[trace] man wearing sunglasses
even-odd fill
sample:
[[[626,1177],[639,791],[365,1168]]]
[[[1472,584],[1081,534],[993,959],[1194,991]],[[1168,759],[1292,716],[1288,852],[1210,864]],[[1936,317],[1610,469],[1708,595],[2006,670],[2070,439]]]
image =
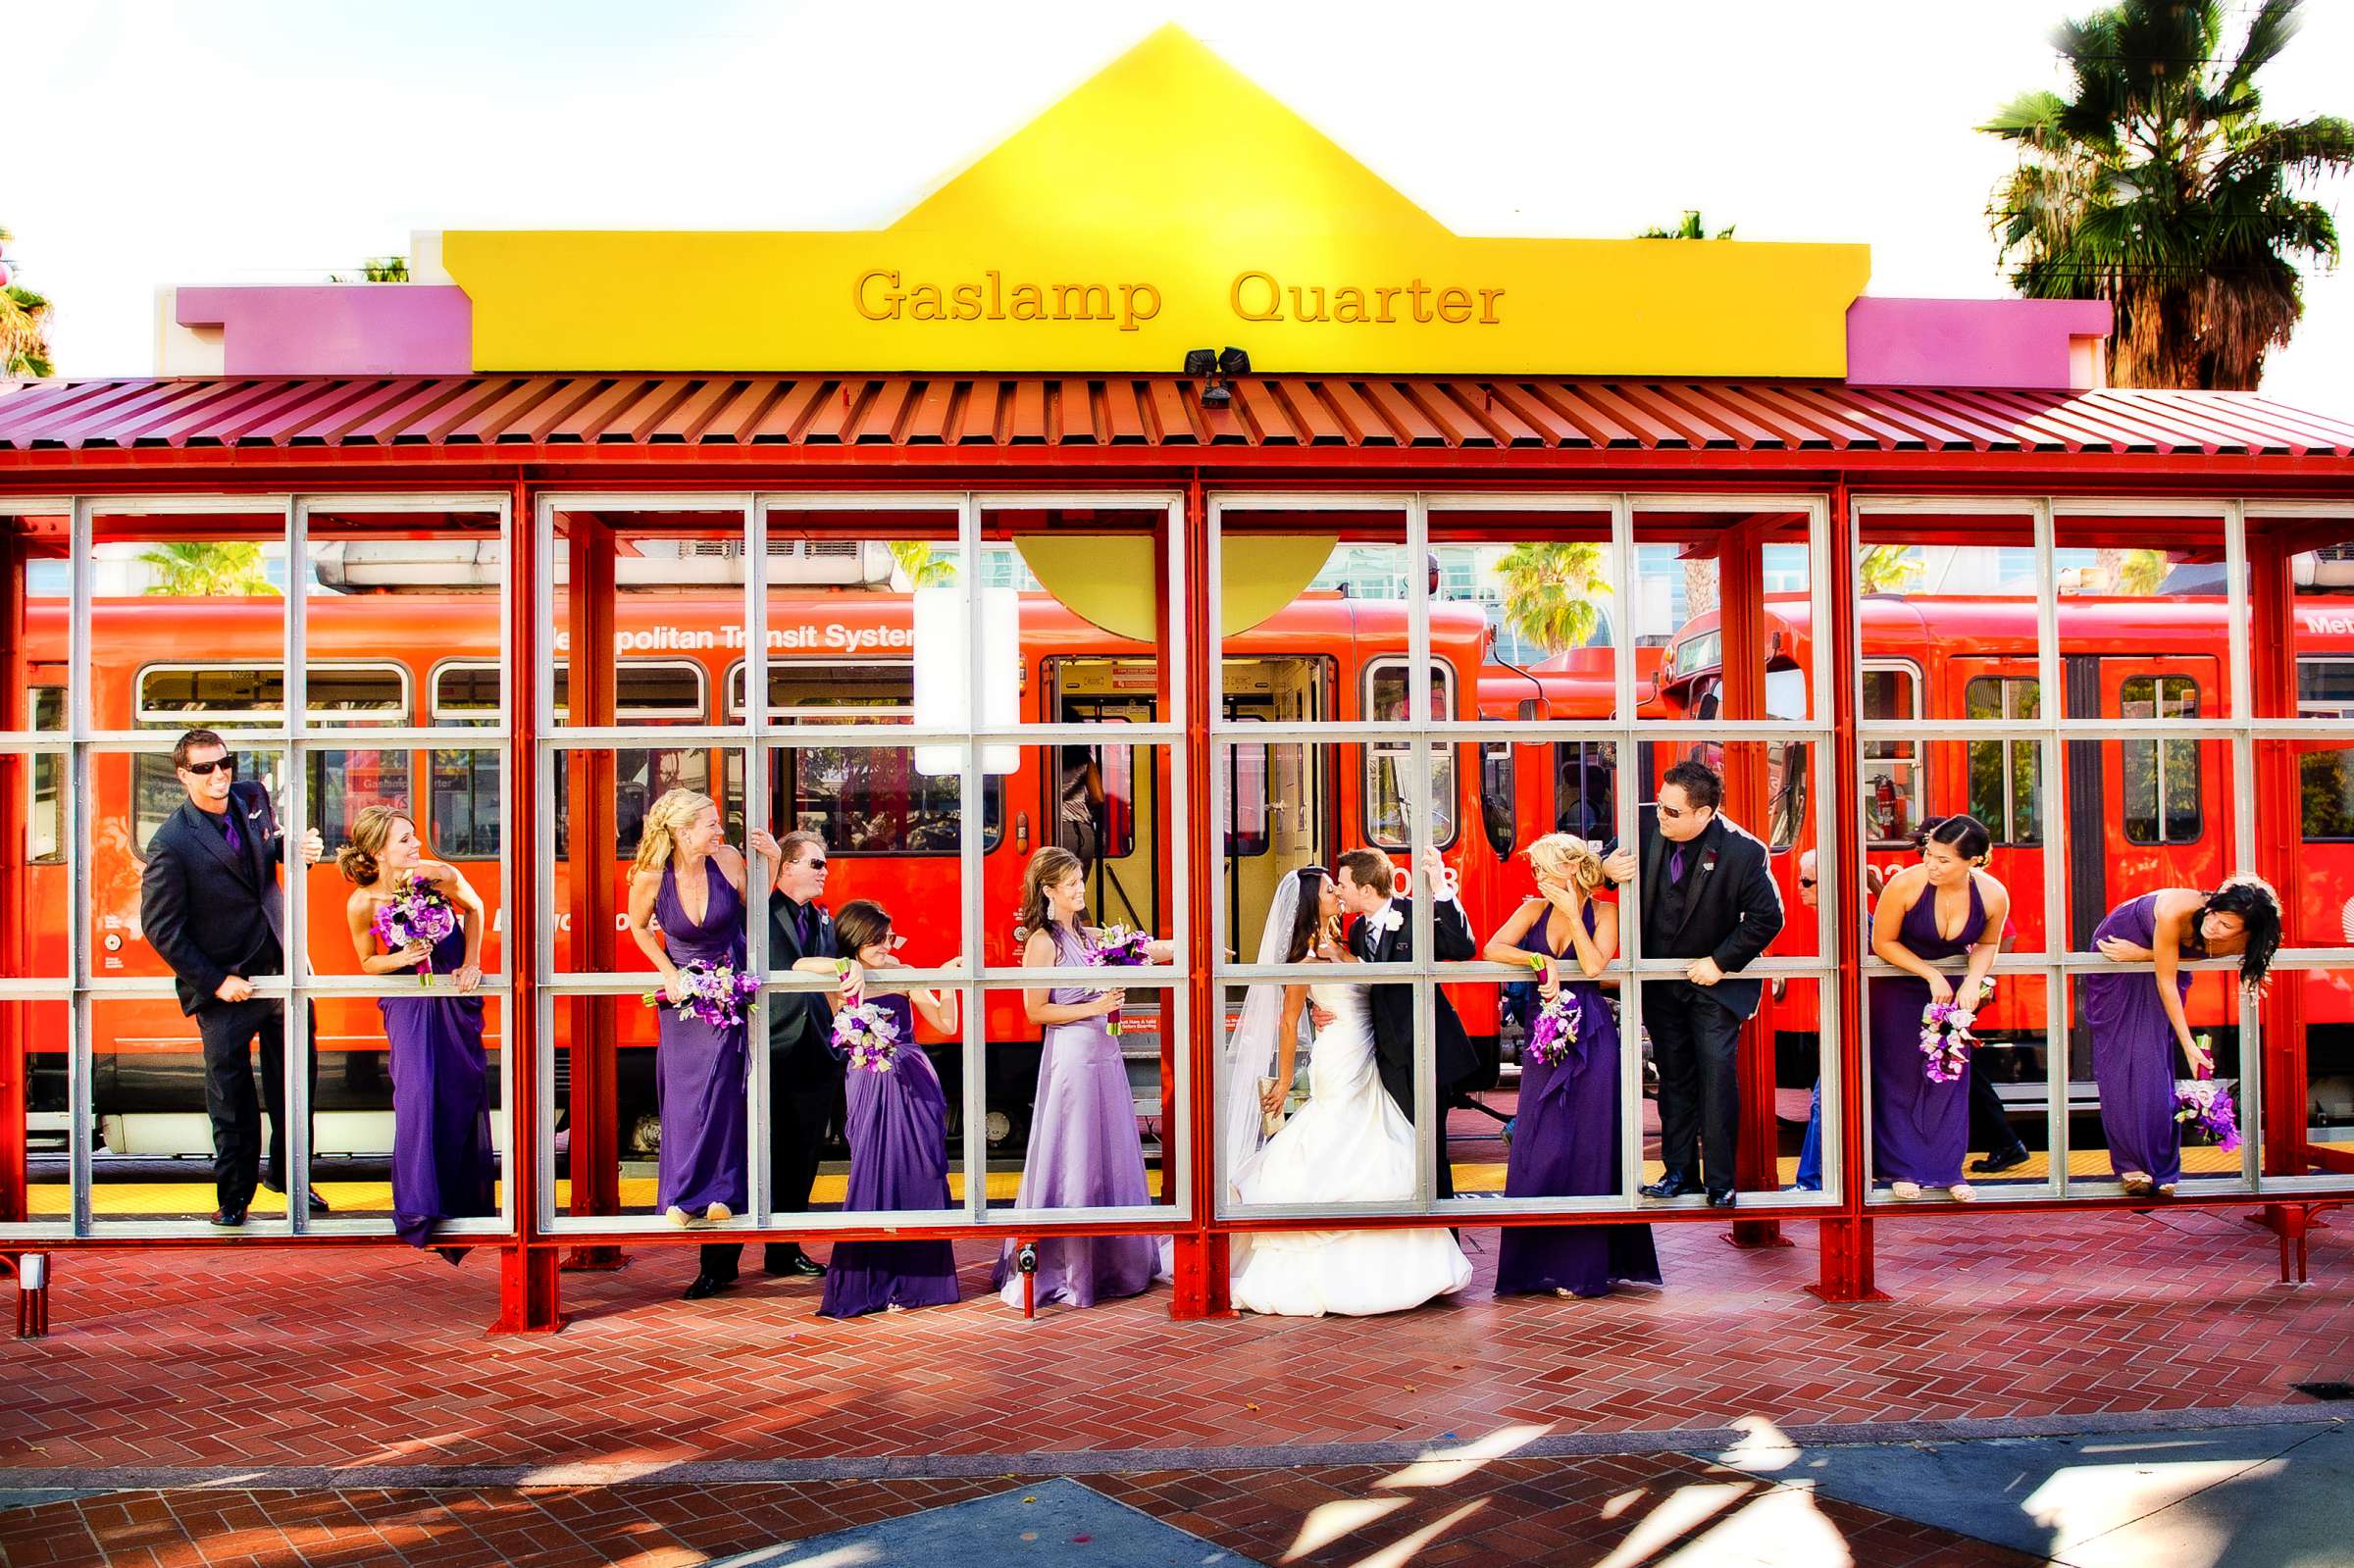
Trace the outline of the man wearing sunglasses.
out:
[[[1762,982],[1738,976],[1780,931],[1785,917],[1764,843],[1720,815],[1722,778],[1704,762],[1689,758],[1667,769],[1653,815],[1642,820],[1641,853],[1618,846],[1605,860],[1605,871],[1616,885],[1641,877],[1641,955],[1685,960],[1682,978],[1645,981],[1641,1008],[1658,1069],[1663,1176],[1641,1189],[1645,1197],[1667,1199],[1704,1189],[1711,1207],[1734,1207],[1738,1123],[1737,1044],[1741,1027],[1760,1005]]]
[[[284,1002],[254,994],[253,977],[285,975],[284,898],[280,880],[285,842],[264,784],[237,779],[238,759],[215,733],[200,729],[181,734],[171,755],[187,799],[157,831],[148,847],[141,891],[141,928],[146,940],[174,972],[182,1012],[196,1020],[204,1054],[206,1097],[215,1146],[216,1227],[242,1226],[258,1180],[278,1191],[285,1190]],[[267,1177],[262,1176],[260,1127],[251,1047],[259,1041],[263,1094],[270,1121]],[[322,835],[313,828],[299,845],[303,865],[316,864],[323,851]],[[306,1072],[316,1089],[316,1043],[305,1051]],[[315,1214],[328,1211],[327,1202],[314,1190],[308,1204]]]

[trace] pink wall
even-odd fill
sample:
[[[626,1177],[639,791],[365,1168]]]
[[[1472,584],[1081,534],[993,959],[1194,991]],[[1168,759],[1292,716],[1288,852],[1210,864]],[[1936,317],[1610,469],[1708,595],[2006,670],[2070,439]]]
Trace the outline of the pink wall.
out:
[[[2075,340],[2107,338],[2112,329],[2113,308],[2104,301],[1858,298],[1847,314],[1849,385],[1921,385],[2028,389],[2070,389],[2085,379],[2072,374],[2072,349]]]
[[[471,303],[456,285],[386,283],[234,287],[181,287],[177,294],[174,317],[182,328],[218,326],[224,329],[224,373],[230,376],[446,375],[471,373]]]

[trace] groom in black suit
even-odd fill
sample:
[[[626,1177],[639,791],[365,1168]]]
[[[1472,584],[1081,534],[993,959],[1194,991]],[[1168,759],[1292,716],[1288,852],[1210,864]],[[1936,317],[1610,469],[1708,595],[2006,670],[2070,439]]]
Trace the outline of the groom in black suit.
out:
[[[254,996],[251,977],[286,974],[284,900],[279,877],[285,844],[266,788],[259,781],[236,782],[237,758],[213,731],[193,729],[179,736],[171,755],[187,799],[153,835],[142,877],[141,925],[144,937],[173,970],[182,1013],[197,1020],[205,1064],[206,1100],[215,1142],[216,1227],[241,1227],[261,1172],[261,1139],[250,1045],[259,1040],[263,1096],[270,1118],[267,1184],[274,1191],[285,1189],[284,1000]],[[306,832],[300,853],[305,866],[319,861],[324,843],[316,829]],[[308,1078],[316,1089],[315,1029],[305,1053]],[[314,1189],[308,1208],[324,1214],[329,1205]]]
[[[1722,777],[1699,760],[1687,759],[1667,769],[1653,815],[1641,823],[1641,854],[1618,847],[1605,859],[1605,872],[1618,885],[1642,875],[1642,957],[1687,959],[1683,979],[1644,982],[1641,1010],[1659,1072],[1663,1177],[1640,1189],[1645,1196],[1663,1199],[1702,1189],[1704,1162],[1708,1202],[1715,1208],[1735,1206],[1738,1111],[1737,1042],[1742,1026],[1760,1006],[1762,982],[1737,976],[1780,931],[1785,916],[1765,844],[1721,815]]]
[[[830,1047],[834,1006],[828,992],[795,990],[767,996],[770,1078],[769,1131],[773,1214],[807,1211],[829,1123],[844,1094],[844,1067]],[[778,881],[770,898],[769,964],[772,970],[791,970],[805,958],[840,957],[833,919],[821,902],[828,875],[826,844],[816,833],[794,830],[776,841],[754,834],[753,849],[779,861]],[[734,1285],[740,1273],[742,1243],[705,1243],[697,1276],[685,1292],[686,1299],[702,1299]],[[767,1243],[762,1266],[767,1274],[823,1278],[824,1266],[806,1255],[794,1241]]]
[[[1335,875],[1344,911],[1357,917],[1350,936],[1350,950],[1366,963],[1404,963],[1411,961],[1413,901],[1394,897],[1395,870],[1387,853],[1364,847],[1340,857]],[[1414,1117],[1416,1101],[1412,986],[1372,984],[1367,990],[1378,1073],[1384,1087],[1408,1121]],[[1449,999],[1435,987],[1436,1191],[1441,1198],[1454,1196],[1445,1120],[1455,1087],[1476,1072],[1479,1062]],[[1422,866],[1422,885],[1436,894],[1433,915],[1434,951],[1441,962],[1475,959],[1477,946],[1437,853],[1427,850]]]

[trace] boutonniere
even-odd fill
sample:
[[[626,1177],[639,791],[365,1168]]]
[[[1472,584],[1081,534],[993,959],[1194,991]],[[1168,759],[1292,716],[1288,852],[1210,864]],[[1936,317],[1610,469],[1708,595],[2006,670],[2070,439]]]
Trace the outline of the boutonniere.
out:
[[[1403,915],[1393,906],[1385,906],[1382,910],[1366,918],[1369,929],[1377,935],[1387,935],[1400,929],[1403,924]]]
[[[1712,874],[1717,864],[1717,852],[1712,851],[1705,854],[1701,861],[1699,869],[1702,875]]]

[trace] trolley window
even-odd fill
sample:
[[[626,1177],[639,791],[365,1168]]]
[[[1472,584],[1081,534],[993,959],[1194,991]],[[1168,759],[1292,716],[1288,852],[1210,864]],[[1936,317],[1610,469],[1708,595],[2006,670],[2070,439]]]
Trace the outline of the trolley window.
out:
[[[1517,835],[1516,807],[1515,747],[1509,741],[1484,742],[1481,749],[1481,806],[1485,831],[1492,849],[1499,858],[1509,857],[1514,849]]]
[[[140,727],[183,729],[201,725],[220,728],[271,726],[282,722],[284,710],[282,666],[147,666],[138,676],[136,722]],[[309,723],[345,725],[356,721],[404,724],[409,713],[406,671],[397,665],[344,665],[305,663]]]
[[[2121,743],[2124,804],[2123,823],[2126,841],[2139,844],[2174,844],[2195,841],[2202,834],[2201,773],[2199,743],[2189,739],[2127,740]],[[2194,678],[2184,675],[2128,677],[2121,690],[2122,716],[2126,719],[2196,719],[2199,711],[2199,689]]]
[[[2335,746],[2300,751],[2302,837],[2308,841],[2354,841],[2354,748]],[[2354,660],[2304,659],[2298,665],[2298,706],[2300,715],[2328,718],[2354,717]]]
[[[1615,747],[1606,741],[1557,742],[1554,748],[1556,817],[1553,829],[1592,841],[1605,841],[1617,835]]]
[[[1867,740],[1862,747],[1861,768],[1868,840],[1873,848],[1907,845],[1921,820],[1924,782],[1919,745],[1910,740]],[[1862,719],[1867,720],[1912,720],[1919,717],[1920,676],[1911,664],[1867,667],[1862,674]]]
[[[60,863],[63,859],[65,817],[62,782],[66,758],[56,753],[34,753],[30,758],[32,808],[27,824],[26,860],[37,863]],[[36,686],[31,689],[31,723],[35,730],[52,731],[65,729],[65,690],[57,686]]]
[[[1368,843],[1381,848],[1409,848],[1411,747],[1403,740],[1384,740],[1370,742],[1363,748],[1366,768],[1364,813]],[[1430,839],[1434,847],[1446,848],[1455,841],[1457,799],[1455,747],[1435,741],[1428,746],[1432,816]],[[1392,657],[1372,661],[1366,672],[1366,716],[1381,722],[1405,722],[1410,713],[1407,659]],[[1455,720],[1453,667],[1435,662],[1430,674],[1430,713],[1436,723]]]
[[[1268,777],[1268,747],[1262,742],[1236,743],[1227,748],[1228,795],[1225,835],[1226,854],[1230,857],[1248,857],[1265,854],[1270,846],[1267,794]],[[1257,714],[1239,714],[1232,716],[1235,724],[1264,722]]]
[[[2008,845],[2039,844],[2042,810],[2039,743],[2031,739],[1968,742],[1969,811],[1987,827],[1995,844]],[[1967,682],[1964,694],[1965,715],[1971,720],[2028,720],[2040,717],[2039,683],[2034,678],[1981,677]]]
[[[882,745],[869,747],[818,746],[778,750],[780,786],[769,804],[772,831],[780,836],[791,829],[817,833],[833,855],[955,855],[959,849],[961,780],[957,775],[926,775],[916,771],[914,747]],[[1001,835],[1004,783],[998,775],[983,782],[983,851],[995,850]],[[741,752],[729,752],[723,814],[732,835],[742,833]]]
[[[909,661],[772,661],[767,671],[771,721],[832,724],[908,722],[913,716],[913,668]],[[744,712],[745,666],[739,662],[727,672],[728,719],[740,722]]]

